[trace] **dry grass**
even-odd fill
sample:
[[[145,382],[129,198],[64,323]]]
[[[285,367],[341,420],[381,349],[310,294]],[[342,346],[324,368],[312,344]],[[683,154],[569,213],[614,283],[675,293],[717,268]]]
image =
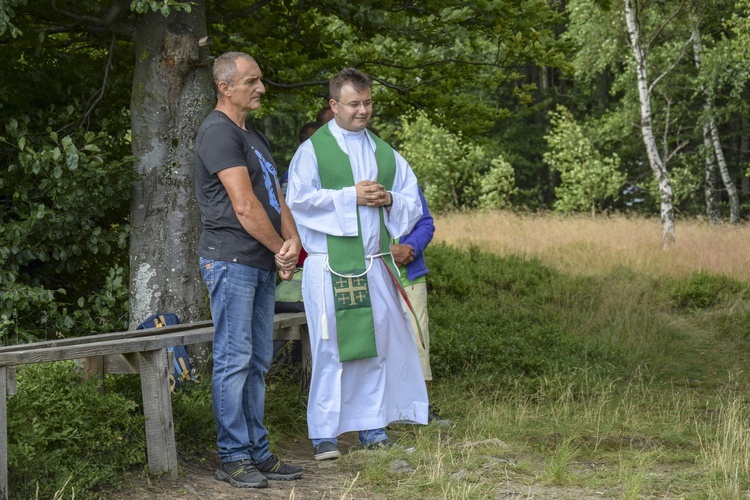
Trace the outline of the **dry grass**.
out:
[[[566,272],[588,275],[601,273],[617,266],[627,267],[638,273],[679,276],[701,271],[727,275],[743,281],[750,281],[747,252],[750,247],[750,226],[713,225],[695,220],[676,222],[676,247],[667,251],[661,250],[661,224],[657,218],[615,216],[591,218],[587,216],[521,215],[508,212],[470,212],[446,214],[435,218],[436,231],[435,240],[445,242],[463,248],[473,245],[500,255],[513,254],[539,258],[546,264]]]
[[[706,469],[706,474],[712,498],[747,498],[746,485],[747,481],[750,476],[750,430],[747,423],[747,411],[743,408],[744,403],[732,398],[721,410],[719,414],[718,429],[713,433],[714,437],[703,443],[702,458],[702,464]]]

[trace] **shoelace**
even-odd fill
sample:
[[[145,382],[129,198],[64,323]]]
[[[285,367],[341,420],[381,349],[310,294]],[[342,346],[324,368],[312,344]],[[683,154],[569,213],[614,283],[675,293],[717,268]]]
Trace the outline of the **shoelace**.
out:
[[[256,469],[255,465],[252,460],[248,459],[245,459],[240,462],[240,469],[241,469],[245,472],[252,472]]]

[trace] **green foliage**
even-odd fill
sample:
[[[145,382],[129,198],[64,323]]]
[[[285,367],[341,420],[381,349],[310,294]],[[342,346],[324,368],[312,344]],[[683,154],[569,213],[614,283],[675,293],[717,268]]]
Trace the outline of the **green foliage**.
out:
[[[508,208],[511,204],[510,200],[512,195],[516,192],[514,170],[511,164],[502,155],[490,161],[491,166],[489,172],[480,181],[480,194],[478,204],[480,208],[487,209],[497,209]]]
[[[466,384],[467,390],[476,390],[477,384],[494,391],[515,383],[525,385],[532,391],[543,378],[584,368],[604,373],[609,377],[623,376],[646,365],[663,376],[681,376],[693,369],[680,363],[679,341],[687,335],[685,322],[674,314],[674,284],[666,280],[647,279],[626,269],[615,269],[606,274],[586,277],[571,276],[554,271],[536,260],[512,256],[502,258],[473,247],[466,252],[438,243],[427,250],[431,347],[431,362],[436,381],[448,378]],[[733,288],[721,289],[721,299],[728,299]]]
[[[193,459],[201,459],[214,450],[216,443],[216,429],[212,407],[211,390],[211,381],[208,377],[199,383],[190,380],[181,382],[180,389],[172,394],[172,405],[175,428],[175,437],[179,455]]]
[[[210,374],[199,377],[199,381],[191,380],[181,380],[179,390],[171,393],[172,401],[172,412],[174,423],[175,437],[178,455],[184,459],[203,461],[208,456],[215,454],[216,438],[216,429],[212,406]],[[142,389],[139,375],[121,374],[123,375],[108,375],[105,380],[105,387],[107,392],[115,393],[128,400],[142,402]]]
[[[702,190],[704,185],[704,180],[702,176],[706,174],[700,171],[700,166],[690,161],[690,158],[685,158],[687,162],[674,165],[669,172],[670,184],[672,188],[674,205],[684,210],[689,213],[700,213],[704,207],[695,207],[703,202]],[[658,182],[653,176],[646,182],[642,183],[643,188],[647,191],[651,199],[658,200],[660,197]],[[691,159],[697,160],[701,160],[697,155]]]
[[[291,363],[278,362],[272,366],[271,372],[267,377],[266,407],[265,424],[269,431],[272,446],[277,442],[286,438],[299,439],[299,438],[307,439],[307,428],[306,411],[308,392],[301,382],[303,378],[302,368],[300,360],[292,356],[295,361]],[[299,342],[293,342],[287,348],[299,348]]]
[[[262,128],[273,145],[283,145],[277,156],[287,159],[292,156],[287,147],[296,147],[297,130],[326,102],[328,78],[345,66],[354,66],[374,76],[375,126],[380,131],[380,123],[397,123],[404,114],[421,109],[434,122],[449,130],[476,139],[495,126],[498,119],[509,115],[511,104],[530,101],[533,85],[527,85],[518,62],[530,60],[555,68],[567,65],[562,44],[555,33],[562,16],[545,0],[532,0],[523,2],[431,1],[396,6],[390,1],[361,2],[355,3],[338,0],[308,1],[297,2],[270,2],[253,11],[253,16],[237,16],[225,5],[209,18],[209,31],[217,38],[213,48],[218,53],[224,50],[246,50],[258,59],[268,87],[267,99],[259,113]],[[512,97],[510,103],[497,96],[499,88]]]
[[[723,303],[730,299],[735,299],[747,296],[747,286],[729,277],[700,272],[698,272],[685,279],[678,280],[673,286],[671,294],[676,307],[690,311],[696,311],[711,308]]]
[[[11,21],[15,16],[14,6],[15,7],[26,5],[28,0],[0,0],[0,36],[4,35],[6,31],[9,31],[11,36],[14,38],[23,34]]]
[[[731,148],[747,134],[747,70],[746,57],[748,43],[745,35],[749,10],[747,3],[733,0],[708,0],[701,2],[668,1],[638,4],[638,22],[644,47],[649,81],[651,127],[658,143],[656,147],[673,181],[674,205],[682,214],[704,214],[706,209],[703,181],[705,177],[702,126],[710,118],[717,124],[727,160],[730,177],[736,179],[747,167],[742,155],[731,154]],[[569,20],[562,37],[574,47],[570,58],[575,68],[574,76],[575,89],[563,100],[592,134],[592,141],[605,157],[618,154],[632,194],[638,199],[635,209],[654,214],[660,198],[638,129],[641,120],[637,81],[632,51],[627,43],[622,3],[608,2],[609,8],[602,8],[602,2],[594,0],[571,0],[565,4]],[[701,34],[702,56],[698,67],[692,39],[698,30]],[[723,189],[719,180],[714,189]],[[627,201],[630,210],[635,198]]]
[[[67,488],[79,494],[89,491],[97,484],[116,483],[118,476],[132,466],[142,466],[145,462],[144,420],[135,402],[116,393],[98,394],[96,382],[83,382],[74,362],[60,362],[23,366],[17,372],[18,394],[8,399],[8,440],[9,478],[11,498],[50,498],[68,482]]]
[[[189,460],[203,461],[208,456],[215,454],[216,434],[211,395],[211,380],[210,375],[205,377],[200,376],[198,381],[192,379],[181,380],[179,389],[171,393],[172,409],[176,445],[179,457]],[[143,400],[140,375],[118,374],[105,377],[105,387],[107,392],[115,393],[128,400],[139,402]]]
[[[509,204],[509,197],[514,191],[514,176],[512,166],[500,155],[493,155],[488,148],[435,124],[424,113],[419,113],[411,120],[404,116],[401,121],[401,130],[396,133],[400,141],[400,151],[409,162],[424,189],[425,196],[432,210],[439,211],[480,206],[488,208],[500,208]]]
[[[721,103],[725,99],[734,100],[742,100],[746,95],[747,82],[750,75],[746,62],[750,54],[750,4],[747,0],[722,2],[718,0],[711,3],[728,4],[732,7],[731,15],[721,15],[716,11],[723,11],[722,5],[708,5],[703,8],[713,29],[708,33],[703,33],[703,61],[701,67],[700,82],[711,98]],[[736,102],[733,107],[745,108],[744,103]],[[717,32],[722,34],[717,36]]]
[[[0,90],[0,113],[6,118],[0,130],[0,322],[0,344],[17,343],[123,329],[126,324],[128,305],[128,219],[130,191],[135,177],[129,139],[130,116],[127,102],[132,78],[132,58],[116,44],[109,33],[93,33],[83,38],[64,30],[45,31],[37,17],[62,16],[65,9],[52,9],[44,2],[16,3],[14,22],[22,33],[8,42],[12,49],[0,52],[0,64],[8,77]],[[104,13],[96,2],[78,2],[75,9],[90,9],[94,17]]]
[[[112,134],[105,123],[99,133],[78,128],[63,136],[50,129],[42,136],[33,133],[31,127],[38,118],[26,115],[9,121],[0,137],[0,155],[6,167],[0,172],[0,220],[3,230],[0,236],[0,341],[4,344],[119,329],[127,325],[127,219],[129,193],[135,177],[131,156],[119,154],[128,143],[122,133]],[[74,117],[76,111],[72,105],[63,109],[51,108],[57,120]]]
[[[606,199],[616,199],[625,182],[625,175],[619,171],[619,157],[615,154],[610,157],[603,157],[601,153],[595,149],[588,135],[564,106],[558,106],[556,112],[550,112],[552,131],[545,137],[550,148],[544,155],[544,159],[551,168],[560,173],[560,184],[555,190],[557,197],[555,204],[556,210],[564,212],[589,211],[593,214],[605,208]]]
[[[173,10],[178,11],[183,10],[186,12],[190,13],[192,9],[192,2],[182,2],[174,0],[161,0],[157,1],[153,0],[131,0],[130,9],[140,14],[145,14],[150,10],[154,12],[159,12],[166,17]]]

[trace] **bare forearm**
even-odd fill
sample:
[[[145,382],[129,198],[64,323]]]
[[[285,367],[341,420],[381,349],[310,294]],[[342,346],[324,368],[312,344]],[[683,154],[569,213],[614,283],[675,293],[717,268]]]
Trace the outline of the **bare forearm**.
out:
[[[235,212],[242,226],[246,232],[275,254],[279,252],[283,244],[284,240],[276,231],[262,206],[258,205],[244,212]]]
[[[299,235],[297,229],[296,224],[291,213],[285,203],[282,206],[282,214],[281,212],[282,220],[281,232],[284,240],[295,239],[299,240]]]

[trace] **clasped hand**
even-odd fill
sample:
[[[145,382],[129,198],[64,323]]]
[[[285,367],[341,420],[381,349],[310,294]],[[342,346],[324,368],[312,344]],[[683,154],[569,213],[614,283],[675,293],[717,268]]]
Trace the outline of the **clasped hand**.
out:
[[[275,260],[280,277],[284,280],[290,281],[294,275],[295,269],[299,258],[299,254],[301,250],[301,242],[297,239],[293,238],[284,241],[281,248],[277,254],[275,254]]]
[[[413,247],[407,244],[393,244],[390,248],[392,254],[396,265],[401,266],[411,263],[415,257],[415,253]]]
[[[357,205],[373,207],[378,207],[389,204],[391,200],[391,196],[382,184],[378,183],[377,181],[363,180],[356,184],[355,186],[357,198]]]

